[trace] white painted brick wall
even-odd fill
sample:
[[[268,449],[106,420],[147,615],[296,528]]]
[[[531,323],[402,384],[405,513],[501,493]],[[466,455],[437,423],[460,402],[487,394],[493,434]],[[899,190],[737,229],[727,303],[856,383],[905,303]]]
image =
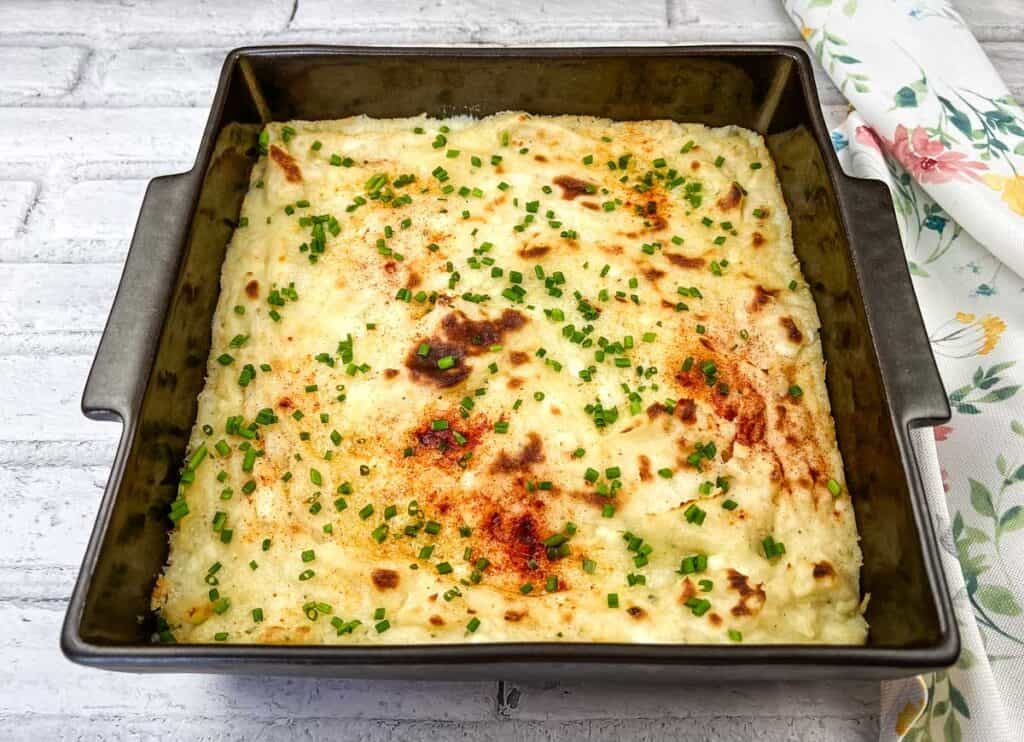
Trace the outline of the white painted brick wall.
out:
[[[116,239],[50,239],[38,236],[30,237],[0,239],[0,263],[69,263],[76,264],[99,263],[112,263],[121,265],[128,251],[130,236]]]
[[[96,53],[89,66],[84,94],[86,98],[102,101],[106,105],[186,105],[207,106],[211,101],[228,48],[206,49],[185,49],[133,48]]]
[[[108,471],[103,467],[50,467],[0,467],[0,491],[4,492],[5,508],[10,516],[0,520],[0,564],[8,567],[45,565],[69,569],[76,567],[80,562]]]
[[[595,721],[548,723],[510,721],[457,724],[430,721],[399,724],[383,720],[351,722],[340,725],[330,719],[292,720],[285,717],[265,721],[239,720],[225,726],[215,738],[220,742],[243,742],[257,738],[265,742],[336,738],[338,728],[344,726],[346,737],[364,742],[390,742],[396,739],[438,742],[464,742],[478,740],[493,742],[520,742],[527,739],[548,742],[583,739],[593,742],[621,742],[625,740],[670,740],[674,742],[704,742],[708,739],[747,742],[752,739],[871,741],[878,735],[858,722],[832,719],[818,721],[781,719],[774,725],[779,734],[765,736],[764,727],[745,719],[722,718],[704,722],[699,726],[658,719],[651,720]],[[172,717],[167,723],[150,720],[90,718],[75,728],[83,740],[126,740],[161,736],[169,732],[177,737],[207,739],[211,722],[204,719]],[[50,737],[60,732],[62,719],[44,715],[37,720],[40,733]]]
[[[200,681],[168,675],[143,677],[116,673],[98,675],[96,671],[71,666],[51,650],[59,630],[60,609],[13,605],[0,603],[0,623],[19,626],[22,630],[17,638],[9,632],[0,632],[0,655],[11,660],[0,664],[0,687],[26,689],[18,705],[20,713],[51,713],[60,709],[77,710],[80,715],[113,714],[138,717],[137,709],[152,709],[152,715],[169,720],[172,726],[164,732],[173,740],[173,725],[189,717],[217,720],[227,728],[234,717],[264,720],[286,717],[299,721],[319,718],[386,719],[396,722],[411,719],[469,721],[493,718],[494,704],[489,683],[442,683],[389,682],[378,685],[342,680],[283,679],[269,686],[262,678],[209,677]],[[23,641],[25,646],[15,653],[11,651],[15,641]],[[208,739],[219,739],[213,727],[207,730]],[[98,693],[97,680],[103,679],[103,693]]]
[[[0,240],[14,237],[20,232],[34,202],[38,187],[35,182],[27,181],[0,181]]]
[[[778,41],[799,42],[799,35],[776,0],[403,0],[78,0],[0,0],[0,291],[0,487],[6,505],[0,528],[0,683],[0,737],[104,739],[162,736],[238,739],[350,738],[371,740],[524,739],[874,739],[877,731],[877,685],[826,683],[660,689],[506,683],[435,684],[105,675],[70,666],[56,651],[56,636],[120,431],[117,425],[88,422],[79,412],[81,390],[110,305],[148,178],[191,167],[224,55],[233,46],[266,43],[443,44],[607,44]],[[1024,0],[960,0],[958,5],[1014,93],[1024,98]],[[840,94],[820,76],[826,118],[836,124],[847,110]]]
[[[258,34],[285,28],[293,9],[292,0],[170,0],[156,0],[148,2],[141,0],[76,0],[72,2],[40,2],[36,0],[5,0],[0,11],[0,33],[5,35],[54,34],[116,38],[131,34],[208,34],[227,28],[232,33],[247,33]]]
[[[57,184],[45,192],[34,209],[27,229],[34,234],[44,234],[51,239],[118,239],[132,234],[149,180],[142,179],[114,180],[106,179]]]
[[[726,3],[719,0],[683,0],[683,12],[686,25],[677,27],[678,31],[695,40],[710,41],[731,41],[746,40],[755,41],[788,40],[796,41],[800,39],[798,31],[783,10],[782,3],[771,0],[730,0]]]
[[[34,98],[59,96],[70,92],[77,82],[82,65],[88,55],[88,50],[80,47],[55,47],[45,48],[23,47],[0,47],[0,103],[13,104],[29,101]]]
[[[696,686],[686,690],[687,702],[666,708],[663,694],[652,694],[648,688],[617,685],[603,686],[566,681],[554,692],[546,692],[542,683],[510,683],[506,695],[514,688],[521,694],[511,713],[515,718],[534,720],[568,720],[630,718],[636,719],[677,718],[703,719],[720,717],[770,715],[773,709],[785,708],[796,693],[808,708],[835,708],[837,700],[842,696],[843,716],[853,718],[873,712],[877,703],[876,690],[873,684],[851,684],[845,687],[824,683],[770,683],[760,688],[741,684],[726,688],[712,684],[708,687]]]
[[[92,360],[91,354],[66,355],[65,343],[40,353],[29,347],[25,354],[0,355],[0,379],[5,380],[0,386],[0,408],[3,412],[3,425],[0,431],[0,449],[7,442],[106,440],[116,437],[118,431],[114,425],[99,425],[83,418],[80,409],[81,392]],[[91,344],[94,348],[99,337],[90,337]],[[7,458],[0,452],[0,460]]]
[[[31,338],[36,335],[98,333],[103,329],[108,309],[121,274],[121,265],[114,263],[84,264],[55,264],[9,263],[0,265],[0,284],[8,288],[4,292],[13,300],[0,302],[0,337],[6,338],[5,349],[7,354],[17,351],[15,337]]]
[[[957,7],[978,38],[995,41],[1002,40],[1020,42],[1024,36],[1024,0],[956,0],[953,4]]]
[[[991,42],[983,45],[991,61],[999,72],[1018,102],[1024,101],[1024,44],[1019,41],[1013,42]],[[1020,15],[1024,18],[1024,0],[1021,0]]]
[[[59,108],[0,108],[0,131],[5,133],[0,139],[0,162],[34,164],[44,169],[65,168],[72,164],[93,163],[152,162],[177,163],[193,162],[208,112],[204,109],[176,108],[157,109],[147,108],[89,108],[85,109]]]
[[[532,3],[518,0],[419,0],[413,3],[402,0],[377,0],[370,5],[362,0],[307,0],[301,3],[289,28],[298,31],[334,30],[391,34],[404,31],[411,38],[450,42],[454,40],[531,42],[541,40],[549,41],[577,38],[583,34],[592,39],[644,33],[657,34],[666,27],[666,6],[664,0],[630,0],[627,12],[623,12],[625,5],[621,0],[591,0],[585,3],[554,0],[538,0]]]

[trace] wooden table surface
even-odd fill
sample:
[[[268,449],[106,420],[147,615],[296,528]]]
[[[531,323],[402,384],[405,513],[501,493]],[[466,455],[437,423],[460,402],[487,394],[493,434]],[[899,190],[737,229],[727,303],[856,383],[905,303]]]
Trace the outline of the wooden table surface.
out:
[[[872,683],[759,683],[730,687],[716,685],[713,677],[686,689],[476,682],[462,684],[115,674],[77,668],[64,659],[58,648],[58,632],[115,449],[119,426],[86,421],[78,411],[81,390],[112,299],[148,178],[190,168],[224,54],[231,47],[258,43],[403,44],[552,44],[800,41],[776,0],[565,0],[550,2],[479,0],[270,0],[165,0],[150,3],[5,0],[0,6],[0,317],[0,610],[0,739],[116,739],[171,735],[187,739],[550,739],[876,739],[879,687]],[[1024,0],[963,0],[957,4],[1019,100],[1024,98]],[[845,110],[841,95],[826,83],[822,98],[830,122],[841,120]]]

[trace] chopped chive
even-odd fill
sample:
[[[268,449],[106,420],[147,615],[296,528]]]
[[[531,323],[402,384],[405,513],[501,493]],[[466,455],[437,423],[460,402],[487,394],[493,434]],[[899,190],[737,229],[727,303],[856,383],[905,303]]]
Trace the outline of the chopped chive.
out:
[[[687,522],[699,526],[703,524],[706,516],[706,512],[696,505],[691,503],[684,511],[683,515]]]
[[[765,558],[771,560],[785,554],[785,545],[780,542],[776,542],[770,534],[762,542]]]
[[[684,604],[689,607],[694,615],[699,617],[704,615],[711,607],[710,601],[701,598],[691,597]]]

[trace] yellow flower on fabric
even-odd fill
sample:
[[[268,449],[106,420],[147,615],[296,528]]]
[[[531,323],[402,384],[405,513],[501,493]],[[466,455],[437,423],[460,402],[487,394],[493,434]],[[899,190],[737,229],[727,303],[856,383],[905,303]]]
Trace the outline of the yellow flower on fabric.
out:
[[[905,734],[916,720],[922,711],[923,703],[915,703],[907,702],[897,716],[895,728],[895,733],[901,736]]]
[[[802,26],[801,31],[802,36],[806,39],[811,37],[814,33],[814,29],[806,26]]]
[[[975,314],[961,311],[956,313],[953,319],[947,321],[931,335],[931,342],[936,353],[947,357],[958,358],[987,355],[994,350],[1006,328],[1006,324],[1000,317],[990,314],[979,317]]]
[[[986,355],[994,349],[1006,328],[1006,324],[999,317],[992,315],[987,315],[977,322],[984,329],[984,343],[978,353],[978,355]]]
[[[1001,192],[1002,200],[1006,202],[1010,209],[1018,214],[1024,215],[1024,176],[1007,176],[995,174],[988,174],[982,177],[984,181],[991,189]]]

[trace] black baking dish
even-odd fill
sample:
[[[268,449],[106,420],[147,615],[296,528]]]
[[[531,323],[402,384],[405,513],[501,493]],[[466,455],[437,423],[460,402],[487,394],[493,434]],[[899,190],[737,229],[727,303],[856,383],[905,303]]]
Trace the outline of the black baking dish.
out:
[[[879,182],[849,179],[841,172],[820,112],[810,60],[802,50],[786,46],[698,46],[688,47],[585,49],[457,49],[276,47],[241,49],[227,57],[195,166],[187,173],[154,179],[147,191],[121,282],[82,400],[87,417],[122,420],[123,434],[62,632],[62,650],[74,662],[114,670],[288,673],[377,677],[629,677],[640,680],[707,678],[699,669],[712,668],[716,679],[898,676],[950,665],[959,654],[959,639],[908,429],[948,420],[949,410],[909,278],[889,194]],[[360,114],[382,117],[492,113],[513,108],[541,114],[587,114],[620,119],[657,119],[747,126],[767,135],[793,221],[795,246],[821,315],[829,394],[865,554],[861,586],[871,597],[866,614],[872,628],[867,646],[737,646],[543,643],[388,646],[167,645],[150,643],[156,620],[148,608],[152,585],[167,555],[168,516],[203,380],[222,260],[248,184],[260,124],[269,120],[328,119]]]

